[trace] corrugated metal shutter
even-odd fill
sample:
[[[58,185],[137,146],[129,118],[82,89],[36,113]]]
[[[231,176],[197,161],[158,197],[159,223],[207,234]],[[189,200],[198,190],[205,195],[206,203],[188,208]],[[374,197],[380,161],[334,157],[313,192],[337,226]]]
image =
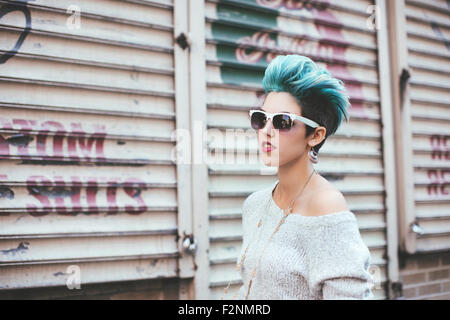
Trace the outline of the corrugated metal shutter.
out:
[[[409,81],[409,96],[411,108],[411,127],[414,176],[414,196],[416,221],[423,229],[424,234],[418,234],[416,240],[416,252],[443,250],[450,250],[450,199],[448,186],[450,169],[449,161],[450,111],[450,6],[448,1],[439,0],[429,1],[407,0],[405,6],[407,26],[408,62],[411,73],[411,77]]]
[[[253,155],[257,152],[256,135],[250,131],[246,113],[248,109],[257,105],[263,93],[261,82],[265,67],[276,55],[296,53],[306,55],[327,68],[337,77],[343,80],[350,92],[352,105],[350,122],[344,124],[320,151],[320,160],[316,169],[343,192],[360,225],[361,234],[372,255],[372,266],[380,269],[382,287],[373,291],[377,297],[384,300],[386,293],[383,284],[387,280],[385,205],[385,199],[380,106],[376,32],[367,27],[367,21],[370,15],[367,10],[373,3],[369,1],[323,1],[316,3],[275,0],[216,1],[208,0],[206,6],[207,96],[208,128],[223,131],[230,129],[243,129],[242,133],[228,139],[212,139],[209,148],[212,156],[214,152],[221,158],[221,152],[237,157]],[[243,202],[250,193],[267,186],[275,181],[275,172],[262,164],[236,165],[210,163],[209,168],[210,228],[210,290],[212,298],[219,298],[229,280],[234,281],[229,296],[240,286],[241,280],[235,266],[242,240],[241,211]],[[249,133],[252,138],[249,146],[245,142]]]
[[[177,181],[176,168],[171,155],[174,144],[171,134],[175,128],[173,34],[173,6],[171,0],[137,0],[123,1],[101,0],[38,0],[16,2],[0,1],[0,107],[0,154],[2,161],[0,171],[0,289],[65,285],[74,264],[80,268],[82,283],[92,283],[177,276]]]

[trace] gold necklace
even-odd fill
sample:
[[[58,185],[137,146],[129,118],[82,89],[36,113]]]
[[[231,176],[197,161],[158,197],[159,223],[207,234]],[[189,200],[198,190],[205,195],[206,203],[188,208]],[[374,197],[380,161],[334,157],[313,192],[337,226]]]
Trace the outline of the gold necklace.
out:
[[[289,206],[286,210],[290,211],[288,213],[288,214],[292,213],[292,208],[293,210],[292,206],[295,201],[296,198],[302,193],[312,176],[315,172],[316,172],[314,168],[313,167],[313,171],[310,175],[307,181],[304,186],[301,190],[292,200]]]
[[[247,251],[249,247],[250,243],[253,243],[257,233],[255,231],[251,240],[248,244],[245,250],[243,255],[241,257],[240,262],[236,264],[236,271],[239,271],[241,268],[243,264]],[[221,300],[223,300],[225,295],[228,293],[228,290],[231,284],[231,281],[230,281],[227,286],[224,290],[224,294],[222,295]],[[268,210],[268,208],[272,200],[272,195],[269,199],[269,201],[267,203],[265,212],[269,211]],[[258,229],[262,224],[262,218],[260,218],[258,222],[257,227]],[[234,299],[238,293],[237,291],[233,296],[232,299]],[[267,215],[264,215],[264,223],[266,219],[266,217]],[[257,234],[259,235],[261,234],[259,233]]]
[[[254,277],[256,276],[256,271],[259,264],[264,253],[274,234],[278,231],[280,227],[284,222],[288,215],[292,213],[292,206],[298,196],[302,193],[306,186],[309,182],[313,174],[317,171],[313,168],[313,172],[310,175],[307,181],[299,193],[295,196],[291,202],[289,207],[285,210],[283,210],[283,216],[268,240],[258,260],[256,265],[253,270],[250,278],[246,296],[244,300],[248,300],[248,298]],[[252,238],[252,241],[248,244],[242,256],[240,261],[236,267],[238,272],[240,270],[245,260],[246,254],[251,242],[252,244],[254,239],[256,232]],[[269,199],[268,203],[266,207],[266,212],[269,205],[272,200],[273,192]],[[231,280],[227,286],[224,290],[224,296],[228,291],[228,289],[231,283]],[[261,217],[257,225],[258,229],[261,225]],[[237,291],[233,296],[232,299],[234,299],[238,293]],[[223,295],[221,299],[223,301]]]

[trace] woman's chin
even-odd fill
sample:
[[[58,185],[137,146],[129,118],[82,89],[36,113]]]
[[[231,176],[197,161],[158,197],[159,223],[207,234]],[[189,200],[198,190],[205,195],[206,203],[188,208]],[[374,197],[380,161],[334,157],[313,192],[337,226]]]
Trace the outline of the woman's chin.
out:
[[[262,153],[261,156],[261,160],[263,164],[269,167],[278,167],[279,165],[279,159],[278,155],[273,154],[269,153]]]

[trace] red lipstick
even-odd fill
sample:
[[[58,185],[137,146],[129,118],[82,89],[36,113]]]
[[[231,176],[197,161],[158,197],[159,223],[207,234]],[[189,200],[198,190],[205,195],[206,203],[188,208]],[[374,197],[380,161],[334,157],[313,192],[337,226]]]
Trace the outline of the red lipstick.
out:
[[[265,152],[269,152],[275,149],[275,148],[270,142],[266,141],[265,141],[261,144],[262,146],[262,150]]]

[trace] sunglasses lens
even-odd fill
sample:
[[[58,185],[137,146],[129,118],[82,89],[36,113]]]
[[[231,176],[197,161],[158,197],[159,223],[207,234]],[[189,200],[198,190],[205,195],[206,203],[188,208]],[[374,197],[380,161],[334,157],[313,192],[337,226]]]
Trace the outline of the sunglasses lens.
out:
[[[287,115],[275,115],[273,118],[273,125],[275,129],[284,130],[288,130],[291,128],[293,124],[293,120]]]
[[[256,130],[263,128],[266,122],[266,116],[264,113],[260,112],[254,112],[251,117],[251,127]]]

